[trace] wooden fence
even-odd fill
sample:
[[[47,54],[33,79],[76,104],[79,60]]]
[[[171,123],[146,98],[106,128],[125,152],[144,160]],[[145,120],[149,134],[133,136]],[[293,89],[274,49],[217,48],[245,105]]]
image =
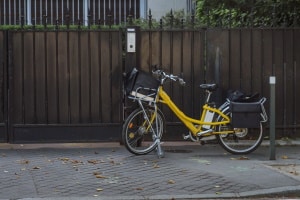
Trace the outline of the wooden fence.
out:
[[[297,80],[300,75],[299,69],[300,57],[300,28],[283,29],[255,28],[244,28],[240,29],[220,29],[190,30],[180,31],[176,30],[168,31],[164,30],[160,31],[150,30],[141,32],[141,45],[139,48],[141,51],[140,64],[142,68],[147,69],[153,64],[163,65],[167,70],[175,74],[182,74],[187,83],[187,87],[182,88],[176,84],[169,84],[169,91],[181,108],[191,116],[196,117],[200,115],[200,107],[203,102],[204,95],[198,86],[202,83],[208,83],[215,82],[219,84],[220,88],[215,97],[216,102],[219,104],[225,100],[228,90],[233,89],[240,89],[248,93],[258,92],[263,96],[269,98],[270,93],[269,84],[269,76],[276,76],[276,126],[279,130],[278,137],[283,136],[293,136],[296,132],[299,133],[300,121],[300,116],[296,113],[300,112],[300,96],[298,92],[300,84]],[[167,119],[175,124],[179,119],[173,119],[173,115],[168,114]],[[265,106],[269,112],[269,100]]]
[[[121,30],[82,30],[70,31],[0,31],[0,142],[29,142],[88,141],[119,140],[123,119],[122,82],[122,74],[126,64],[130,63],[128,54],[124,63],[124,38]],[[276,76],[276,125],[278,137],[299,135],[300,119],[298,112],[300,112],[300,97],[298,93],[300,84],[297,80],[299,76],[300,50],[300,28],[270,29],[252,28],[254,29],[218,29],[180,30],[142,30],[139,34],[136,57],[137,67],[150,71],[153,64],[161,65],[169,72],[183,76],[188,85],[184,88],[174,83],[165,86],[174,100],[189,116],[198,117],[204,96],[203,92],[198,86],[202,83],[217,82],[220,87],[214,98],[218,105],[225,99],[227,89],[241,89],[248,93],[258,92],[269,99],[269,76]],[[178,131],[180,126],[177,119],[167,108],[163,108],[169,127],[168,138],[173,139],[185,132]],[[269,113],[269,100],[265,105]]]

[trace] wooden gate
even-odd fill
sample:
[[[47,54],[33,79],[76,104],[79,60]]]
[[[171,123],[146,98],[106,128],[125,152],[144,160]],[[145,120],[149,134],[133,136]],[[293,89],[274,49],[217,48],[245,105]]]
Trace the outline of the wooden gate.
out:
[[[9,88],[8,97],[9,101],[8,112],[8,138],[4,138],[13,143],[28,142],[68,142],[106,141],[119,139],[122,116],[122,91],[122,48],[120,31],[77,31],[9,31],[8,36],[9,66]]]

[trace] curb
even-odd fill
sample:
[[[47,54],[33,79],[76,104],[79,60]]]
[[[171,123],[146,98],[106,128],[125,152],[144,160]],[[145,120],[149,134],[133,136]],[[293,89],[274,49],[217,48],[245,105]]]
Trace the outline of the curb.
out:
[[[259,197],[264,197],[272,195],[277,195],[281,194],[294,193],[300,194],[300,186],[289,186],[285,187],[281,187],[266,189],[262,189],[253,191],[237,193],[231,193],[209,194],[204,194],[182,195],[165,195],[143,196],[106,196],[84,197],[61,197],[33,198],[23,198],[18,200],[84,200],[96,200],[94,199],[101,200],[147,200],[145,199],[154,200],[167,200],[174,199],[178,200],[182,199],[218,199],[227,198],[236,199],[240,198]],[[10,200],[8,199],[0,199],[1,200]]]

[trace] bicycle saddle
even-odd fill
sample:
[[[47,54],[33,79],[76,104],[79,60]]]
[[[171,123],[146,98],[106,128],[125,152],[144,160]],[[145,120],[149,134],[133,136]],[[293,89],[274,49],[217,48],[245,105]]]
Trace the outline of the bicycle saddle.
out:
[[[218,85],[214,83],[212,84],[202,84],[201,83],[200,88],[205,89],[211,91],[215,91],[218,87]]]

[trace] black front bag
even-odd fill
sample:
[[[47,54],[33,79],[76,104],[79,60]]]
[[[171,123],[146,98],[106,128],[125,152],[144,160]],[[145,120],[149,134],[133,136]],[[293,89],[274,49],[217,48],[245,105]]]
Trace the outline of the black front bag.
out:
[[[136,92],[137,93],[148,96],[155,96],[157,92],[157,90],[160,84],[160,82],[156,79],[149,73],[145,72],[141,70],[137,70],[135,67],[133,70],[126,75],[125,82],[125,87],[126,95],[130,95],[135,96]]]

